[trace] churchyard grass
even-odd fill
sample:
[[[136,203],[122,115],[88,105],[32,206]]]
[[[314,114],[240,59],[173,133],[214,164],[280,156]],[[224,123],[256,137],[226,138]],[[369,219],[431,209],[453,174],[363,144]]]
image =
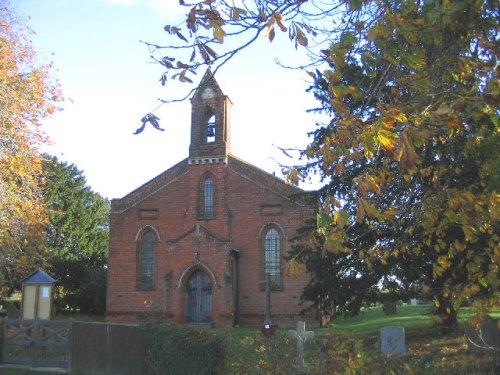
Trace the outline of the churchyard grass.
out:
[[[470,309],[462,309],[459,315],[460,329],[455,333],[443,335],[435,323],[435,317],[431,313],[431,305],[402,305],[397,308],[397,315],[385,315],[381,307],[373,307],[365,310],[359,316],[351,318],[338,317],[331,325],[329,329],[314,329],[316,339],[306,342],[305,360],[308,374],[433,374],[437,373],[456,374],[495,374],[498,359],[489,354],[477,354],[468,352],[462,326],[475,313]],[[224,336],[228,339],[229,349],[227,374],[292,374],[296,351],[295,342],[287,336],[288,328],[278,327],[275,340],[269,340],[261,336],[259,328],[217,328],[210,331]],[[380,329],[385,326],[400,326],[405,328],[407,354],[399,356],[382,357],[380,353]],[[496,318],[500,317],[500,309],[489,314]],[[306,327],[309,331],[313,327]]]
[[[309,326],[305,329],[314,331],[315,338],[305,343],[305,360],[307,373],[312,375],[323,374],[434,374],[438,373],[449,374],[483,375],[495,374],[498,359],[489,354],[476,354],[468,351],[462,327],[466,320],[474,315],[474,310],[462,308],[459,315],[460,328],[458,332],[443,336],[431,313],[431,305],[399,305],[396,315],[385,315],[381,307],[372,307],[364,310],[359,316],[351,318],[337,317],[328,329],[317,329]],[[287,334],[289,327],[279,327],[273,340],[263,339],[259,327],[243,327],[239,328],[214,328],[207,331],[227,338],[228,350],[226,374],[295,374],[293,367],[296,353],[296,344]],[[400,326],[405,328],[405,335],[407,354],[385,358],[380,355],[380,328],[385,326]],[[2,369],[1,375],[20,375],[26,372]],[[78,320],[102,320],[93,316],[72,316]],[[500,318],[500,309],[490,313],[491,317]]]

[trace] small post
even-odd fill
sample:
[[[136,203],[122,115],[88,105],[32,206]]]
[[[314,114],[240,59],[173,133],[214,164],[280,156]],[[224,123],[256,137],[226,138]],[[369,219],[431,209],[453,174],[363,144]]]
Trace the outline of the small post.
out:
[[[270,274],[266,273],[265,294],[266,301],[265,308],[265,316],[264,323],[272,324],[271,317],[271,302],[270,281]]]
[[[273,337],[275,332],[275,327],[272,321],[271,312],[271,299],[270,278],[270,274],[266,272],[265,293],[265,314],[264,321],[262,324],[261,330],[262,334],[266,337]]]

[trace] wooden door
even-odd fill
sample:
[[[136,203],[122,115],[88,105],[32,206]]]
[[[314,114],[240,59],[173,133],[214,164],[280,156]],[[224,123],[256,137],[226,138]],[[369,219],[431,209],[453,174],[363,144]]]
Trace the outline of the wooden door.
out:
[[[210,280],[204,272],[198,270],[192,274],[187,283],[187,296],[186,321],[189,323],[193,323],[197,324],[202,323],[211,323],[212,307],[212,289]]]

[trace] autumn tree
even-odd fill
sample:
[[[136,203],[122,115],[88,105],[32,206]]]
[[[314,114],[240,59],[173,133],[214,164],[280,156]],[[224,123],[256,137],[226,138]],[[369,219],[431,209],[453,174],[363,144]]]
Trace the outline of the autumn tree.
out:
[[[85,312],[98,313],[103,313],[105,309],[105,302],[109,229],[109,202],[93,191],[87,185],[83,173],[74,165],[69,165],[54,158],[47,156],[43,164],[43,175],[45,176],[44,197],[48,215],[48,221],[44,228],[44,239],[50,253],[50,269],[53,276],[57,279],[60,292],[58,296],[58,302],[62,305]]]
[[[19,280],[35,268],[44,265],[46,256],[38,245],[42,238],[42,227],[47,218],[41,194],[43,183],[41,176],[41,158],[38,150],[40,145],[48,142],[40,128],[42,119],[54,112],[56,103],[60,100],[59,86],[49,78],[50,65],[41,64],[36,60],[35,51],[30,39],[31,32],[17,16],[10,10],[6,1],[0,0],[0,291],[10,291],[19,286]]]
[[[290,169],[289,178],[294,183],[317,171],[325,181],[334,181],[323,188],[316,236],[321,236],[322,254],[353,254],[374,270],[382,266],[389,275],[398,275],[402,283],[421,283],[422,289],[434,298],[445,325],[454,325],[457,307],[466,301],[474,301],[478,307],[497,305],[499,299],[499,182],[500,160],[498,48],[499,3],[494,0],[419,1],[399,0],[341,0],[329,3],[311,0],[245,1],[237,4],[220,0],[190,2],[180,1],[187,9],[186,25],[166,26],[165,31],[176,41],[169,45],[148,44],[154,58],[166,69],[160,80],[164,84],[173,79],[190,82],[192,73],[201,66],[211,64],[216,70],[262,34],[272,42],[281,35],[287,35],[296,48],[304,48],[311,60],[310,65],[302,67],[312,78],[313,93],[321,104],[319,108],[329,115],[330,122],[319,125],[308,148],[300,152],[304,164]],[[372,243],[356,241],[362,236],[370,236]]]

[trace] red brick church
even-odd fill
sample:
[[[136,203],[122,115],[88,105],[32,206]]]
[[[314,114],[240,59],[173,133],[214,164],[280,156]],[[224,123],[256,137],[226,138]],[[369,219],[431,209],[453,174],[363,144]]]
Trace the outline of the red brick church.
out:
[[[165,320],[191,324],[210,324],[214,326],[260,325],[264,319],[266,302],[265,289],[266,272],[270,275],[271,311],[274,323],[280,325],[293,325],[304,317],[299,314],[306,307],[300,305],[301,293],[308,280],[308,275],[288,276],[283,271],[286,256],[291,246],[291,240],[308,218],[315,217],[314,207],[306,203],[304,191],[289,185],[272,175],[232,155],[230,148],[230,121],[231,101],[221,90],[209,69],[192,97],[191,140],[188,157],[122,198],[111,201],[109,259],[106,319],[114,321],[133,321],[143,319],[150,305],[153,313]]]

